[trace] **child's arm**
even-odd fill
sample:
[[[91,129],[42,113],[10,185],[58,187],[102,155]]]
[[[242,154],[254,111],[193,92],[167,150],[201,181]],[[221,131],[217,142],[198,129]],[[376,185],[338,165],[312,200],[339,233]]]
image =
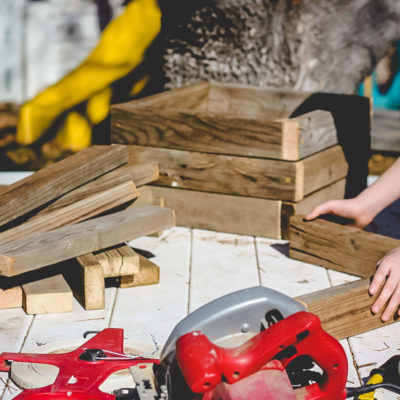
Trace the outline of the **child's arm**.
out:
[[[317,207],[309,214],[305,218],[309,220],[317,217],[323,214],[332,214],[351,219],[353,220],[355,225],[361,228],[369,224],[378,213],[400,197],[400,157],[375,183],[366,189],[355,198],[346,200],[335,200],[327,202]],[[377,263],[377,270],[371,283],[369,290],[370,294],[376,294],[383,283],[383,288],[377,299],[372,306],[372,312],[377,313],[388,303],[384,312],[381,317],[383,321],[388,320],[393,312],[400,306],[400,247],[392,250]]]

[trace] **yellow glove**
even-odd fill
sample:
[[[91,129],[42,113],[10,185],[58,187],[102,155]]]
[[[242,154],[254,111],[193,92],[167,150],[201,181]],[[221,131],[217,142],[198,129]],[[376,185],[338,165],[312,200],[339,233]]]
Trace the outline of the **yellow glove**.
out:
[[[21,107],[17,129],[16,141],[22,144],[30,144],[39,139],[57,117],[64,112],[71,110],[75,106],[87,100],[86,116],[74,111],[67,113],[65,123],[60,127],[56,140],[65,148],[77,151],[91,145],[91,126],[100,122],[108,115],[112,93],[110,84],[126,75],[138,66],[144,59],[146,50],[159,33],[161,28],[161,13],[157,0],[133,0],[125,8],[124,12],[109,24],[102,33],[99,43],[83,63],[55,84],[47,88]],[[146,84],[149,76],[145,76],[134,86],[132,94],[137,94]]]

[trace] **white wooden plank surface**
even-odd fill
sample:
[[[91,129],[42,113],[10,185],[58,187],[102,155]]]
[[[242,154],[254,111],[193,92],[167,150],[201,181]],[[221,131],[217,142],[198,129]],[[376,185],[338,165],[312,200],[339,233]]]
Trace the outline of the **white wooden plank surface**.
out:
[[[152,334],[158,344],[162,345],[174,327],[186,314],[213,299],[232,291],[261,284],[273,288],[291,296],[295,296],[357,279],[356,277],[289,259],[287,255],[287,242],[281,241],[182,228],[174,228],[164,232],[161,237],[146,237],[134,240],[130,244],[135,247],[152,252],[155,256],[152,260],[161,267],[161,277],[159,285],[125,289],[106,288],[106,310],[86,311],[75,301],[73,313],[34,316],[27,316],[20,310],[0,310],[0,351],[31,351],[45,343],[80,338],[85,330],[100,330],[108,326],[123,328],[127,339],[150,344]],[[399,323],[341,341],[349,360],[348,386],[359,385],[359,377],[365,377],[373,367],[381,364],[400,350]],[[28,173],[0,173],[0,183],[10,183],[24,176]],[[386,391],[376,391],[376,400],[398,400],[398,396]],[[11,400],[17,393],[4,390],[4,383],[0,381],[1,400]],[[0,374],[0,378],[6,379],[7,374]]]
[[[228,234],[195,229],[193,235],[192,266],[190,284],[190,299],[189,308],[190,312],[216,298],[237,290],[260,285],[257,268],[257,264],[253,237]]]
[[[119,289],[111,324],[112,327],[119,327],[125,329],[125,337],[131,340],[140,340],[151,341],[151,334],[155,337],[156,342],[163,345],[173,328],[187,314],[191,237],[190,230],[183,228],[173,228],[164,232],[161,237],[144,237],[128,242],[132,247],[146,250],[151,252],[156,256],[150,259],[160,267],[160,283],[155,285],[123,289]]]

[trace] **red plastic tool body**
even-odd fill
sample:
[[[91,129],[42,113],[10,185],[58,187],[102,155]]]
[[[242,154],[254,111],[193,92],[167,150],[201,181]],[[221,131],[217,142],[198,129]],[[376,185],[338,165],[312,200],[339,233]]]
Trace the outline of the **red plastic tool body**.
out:
[[[191,390],[196,393],[204,393],[215,388],[223,381],[234,383],[259,371],[281,352],[280,360],[285,368],[294,358],[302,355],[308,355],[315,361],[324,372],[324,381],[321,385],[313,384],[306,387],[306,395],[303,399],[312,400],[338,400],[346,398],[345,386],[348,372],[346,355],[338,341],[324,331],[321,326],[319,318],[311,313],[301,311],[290,316],[266,329],[239,347],[231,349],[222,348],[215,345],[201,332],[191,332],[179,338],[176,344],[176,355],[178,364]],[[294,347],[296,351],[285,356],[283,351],[289,347]]]
[[[62,354],[44,354],[2,353],[0,357],[0,371],[7,371],[9,368],[5,361],[16,361],[48,364],[58,366],[59,372],[53,384],[42,388],[25,390],[14,398],[17,400],[42,400],[47,399],[56,400],[60,399],[81,400],[115,400],[115,396],[100,391],[99,387],[106,378],[117,370],[128,368],[137,364],[154,363],[159,363],[159,360],[139,358],[132,359],[85,361],[79,358],[87,349],[101,349],[123,354],[123,329],[118,329],[108,328],[99,333],[91,339],[75,350]]]

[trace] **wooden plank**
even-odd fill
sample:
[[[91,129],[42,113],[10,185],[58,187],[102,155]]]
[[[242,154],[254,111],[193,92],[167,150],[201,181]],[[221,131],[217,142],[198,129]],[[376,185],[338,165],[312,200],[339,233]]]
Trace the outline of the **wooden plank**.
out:
[[[307,214],[313,210],[318,205],[333,199],[344,199],[346,180],[342,179],[305,197],[298,202],[283,202],[282,206],[281,227],[282,237],[289,240],[289,221],[292,216],[296,214]]]
[[[12,288],[3,290],[4,289],[0,289],[0,309],[2,309],[17,308],[22,307],[22,288],[19,286],[17,286]]]
[[[77,223],[126,203],[132,200],[139,195],[133,182],[126,182],[115,186],[101,192],[98,192],[62,207],[53,208],[44,213],[40,213],[34,216],[23,223],[0,233],[0,243],[3,244],[45,232],[71,224]]]
[[[23,297],[23,308],[27,314],[43,314],[54,313],[71,312],[73,309],[72,292],[62,275],[57,275],[37,281],[22,285]]]
[[[276,238],[281,238],[281,232],[280,228],[281,218],[281,201],[238,196],[227,195],[180,189],[153,186],[152,189],[155,196],[161,196],[165,198],[166,206],[174,209],[176,214],[176,225],[181,226],[211,230],[222,232]]]
[[[84,254],[106,248],[149,233],[165,229],[174,225],[174,215],[173,210],[154,206],[142,206],[129,209],[76,224],[64,227],[27,238],[21,239],[0,246],[0,273],[4,275],[15,275],[49,265]]]
[[[129,103],[114,107],[112,117],[112,141],[116,143],[147,146],[181,150],[196,151],[210,153],[290,160],[298,160],[338,143],[332,115],[325,111],[314,111],[294,119],[267,120],[265,116],[261,119],[257,119],[226,114],[212,114],[171,110],[156,110],[152,107],[146,108],[135,108]]]
[[[139,194],[138,198],[134,200],[134,202],[130,205],[127,207],[135,207],[145,205],[149,205],[154,204],[153,189],[153,187],[147,186],[143,186],[138,188],[138,194]]]
[[[140,264],[140,270],[136,273],[131,275],[121,276],[119,284],[120,288],[127,288],[141,286],[157,284],[159,283],[160,275],[160,270],[159,266],[152,262],[152,261],[141,255],[138,255]]]
[[[338,145],[296,162],[287,162],[278,160],[238,157],[195,152],[128,145],[129,163],[155,160],[159,163],[160,179],[153,184],[161,186],[169,186],[178,188],[247,196],[280,200],[299,201],[306,195],[344,177],[347,172],[347,167],[342,150]]]
[[[3,225],[50,201],[107,172],[127,162],[127,156],[125,147],[114,145],[112,146],[94,146],[73,155],[63,160],[49,166],[9,186],[6,191],[0,193],[0,225]]]
[[[96,258],[92,253],[88,253],[68,261],[68,268],[65,268],[64,276],[72,290],[75,297],[85,310],[91,310],[104,309],[105,305],[105,286],[103,268]]]
[[[159,174],[157,164],[153,162],[147,162],[134,165],[120,167],[60,197],[40,211],[38,214],[43,214],[56,209],[65,207],[77,202],[90,196],[110,189],[118,185],[132,181],[133,181],[136,187],[140,186],[158,179]]]
[[[375,273],[377,261],[394,248],[400,246],[400,241],[392,238],[364,231],[357,228],[342,225],[320,219],[305,222],[302,215],[296,215],[290,219],[290,230],[289,234],[290,248],[290,256],[299,260],[322,266],[331,269],[367,278]]]
[[[126,245],[120,245],[116,247],[111,249],[103,250],[99,252],[95,252],[94,255],[97,261],[103,268],[104,278],[124,276],[139,273],[140,267],[139,255],[130,247]]]
[[[370,279],[364,279],[352,282],[304,295],[295,299],[305,305],[308,311],[315,314],[321,319],[322,327],[329,333],[339,340],[381,327],[389,324],[395,322],[393,318],[385,323],[380,320],[381,313],[374,315],[371,313],[370,309],[376,298],[369,295],[368,290]]]

